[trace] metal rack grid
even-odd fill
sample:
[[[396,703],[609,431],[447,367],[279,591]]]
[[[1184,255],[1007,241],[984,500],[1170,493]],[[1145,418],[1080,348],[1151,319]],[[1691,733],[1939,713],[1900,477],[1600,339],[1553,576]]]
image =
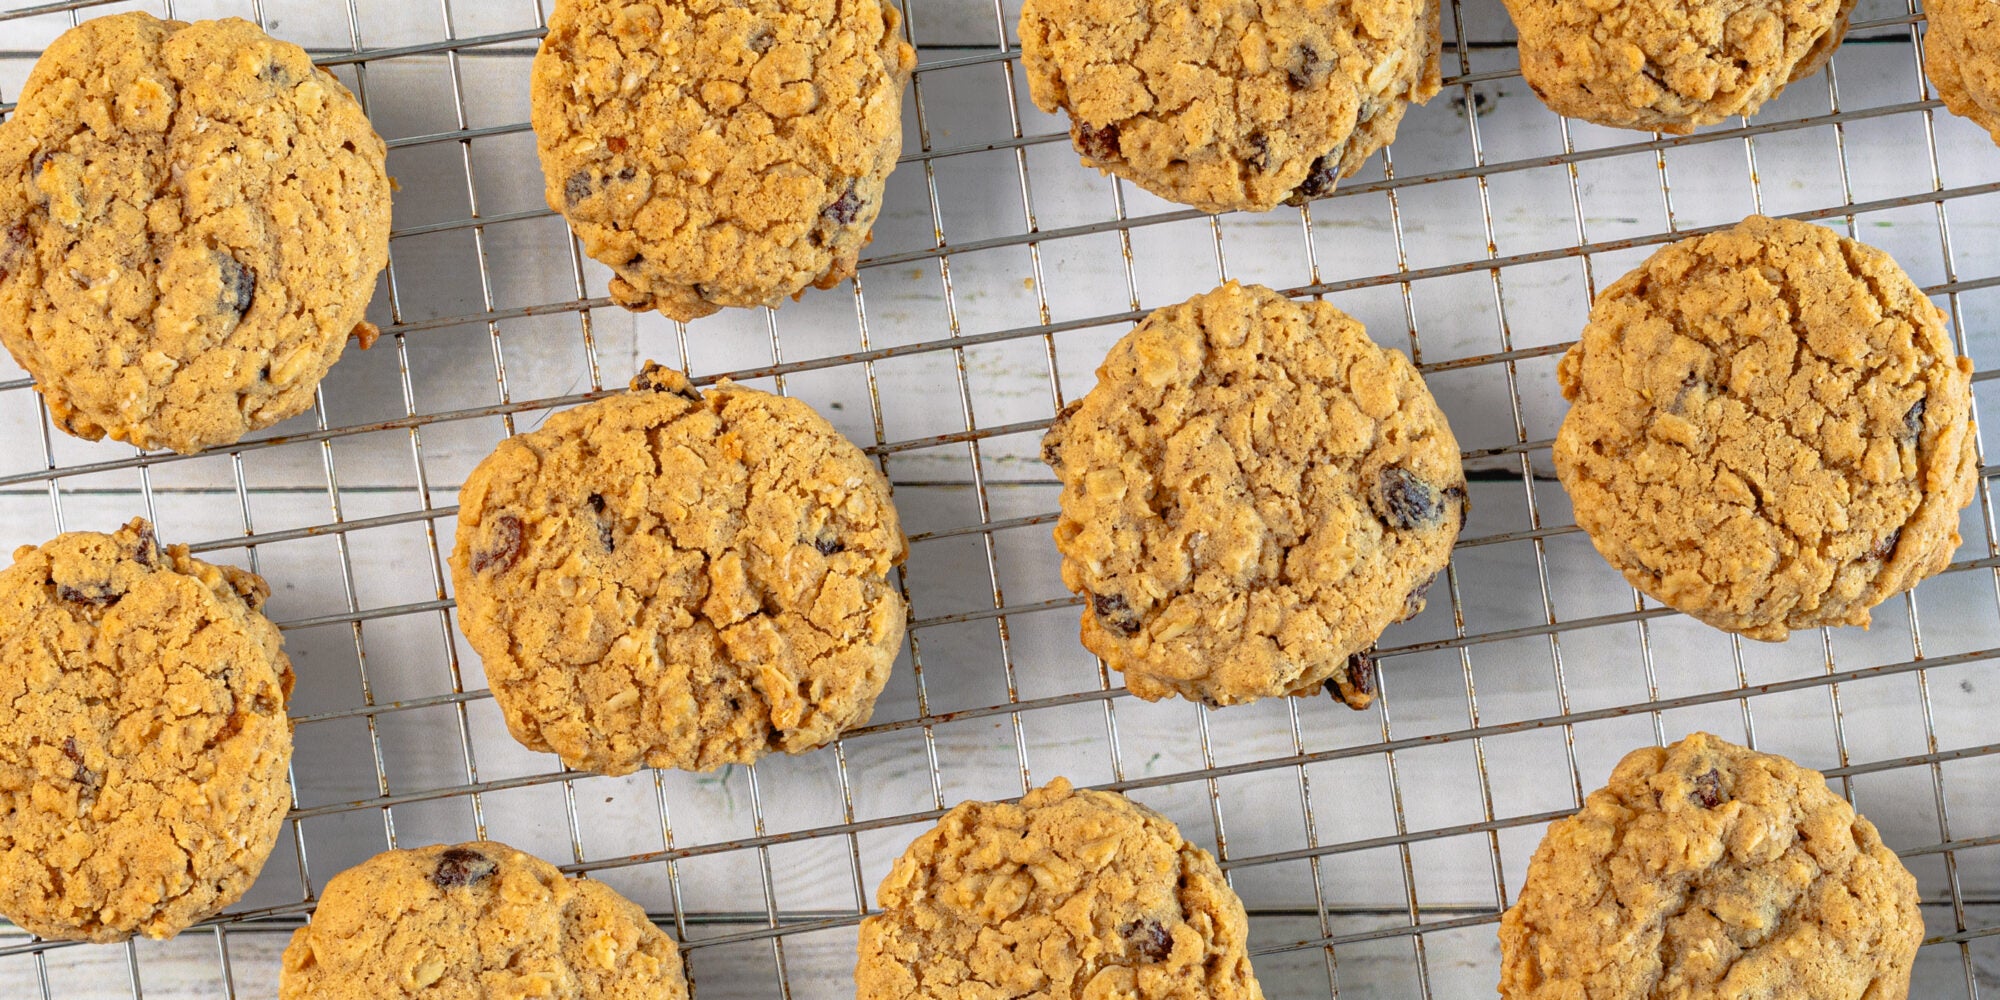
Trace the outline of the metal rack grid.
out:
[[[1930,100],[1919,70],[1922,16],[1911,2],[1865,3],[1832,69],[1795,85],[1757,119],[1679,139],[1610,132],[1549,115],[1517,80],[1505,17],[1491,0],[1447,0],[1446,93],[1412,115],[1379,165],[1306,210],[1211,219],[1077,167],[1059,123],[1028,104],[1010,38],[1017,0],[906,0],[907,28],[923,56],[907,101],[907,150],[859,280],[776,311],[729,313],[685,327],[607,307],[604,277],[544,207],[525,118],[526,65],[546,13],[538,0],[345,0],[69,0],[0,13],[0,95],[12,95],[41,44],[83,16],[136,7],[175,17],[245,15],[314,50],[369,106],[402,184],[390,268],[374,306],[384,341],[335,368],[312,412],[232,449],[185,458],[63,438],[18,369],[0,368],[0,542],[13,546],[143,513],[199,553],[264,572],[299,672],[295,805],[277,852],[245,902],[174,941],[73,947],[0,932],[0,997],[274,996],[277,953],[329,876],[385,847],[492,836],[607,881],[642,903],[684,944],[698,997],[849,995],[854,928],[896,853],[947,806],[969,797],[1009,797],[1060,773],[1158,806],[1220,858],[1251,911],[1254,959],[1269,996],[1482,996],[1498,978],[1493,929],[1546,822],[1569,812],[1626,749],[1704,727],[1824,769],[1919,874],[1929,928],[1913,996],[1995,996],[2000,979],[2000,724],[1980,708],[2000,679],[2000,554],[1986,479],[1948,573],[1877,610],[1877,625],[1758,646],[1703,629],[1632,592],[1588,549],[1546,469],[1560,404],[1551,375],[1597,288],[1659,245],[1760,210],[1826,222],[1891,250],[1949,309],[1983,404],[2000,369],[2000,153]],[[910,533],[911,638],[872,723],[823,751],[708,775],[649,772],[617,780],[568,771],[511,743],[455,630],[445,568],[457,482],[500,436],[616,387],[646,355],[805,397],[869,449],[891,478]],[[1039,433],[1131,321],[1227,276],[1330,298],[1418,360],[1467,447],[1475,510],[1432,608],[1383,638],[1383,697],[1366,713],[1299,699],[1226,709],[1138,702],[1074,643],[1076,601],[1061,590],[1048,537],[1057,491],[1034,459]]]

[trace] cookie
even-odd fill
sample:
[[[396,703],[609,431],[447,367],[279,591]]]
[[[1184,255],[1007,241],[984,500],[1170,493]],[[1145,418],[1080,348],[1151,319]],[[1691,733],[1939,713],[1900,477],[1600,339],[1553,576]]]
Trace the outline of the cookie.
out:
[[[1869,608],[1945,568],[1959,542],[1959,512],[1971,499],[1978,473],[1970,415],[1972,361],[1957,356],[1941,313],[1886,253],[1806,223],[1753,216],[1734,228],[1668,245],[1598,296],[1581,339],[1558,364],[1560,388],[1572,404],[1554,444],[1554,464],[1582,526],[1599,552],[1637,589],[1712,626],[1761,640],[1783,640],[1791,629],[1869,624]]]
[[[1434,0],[1386,0],[1362,5],[1316,0],[1025,0],[1019,24],[1023,64],[1034,103],[1045,111],[1067,110],[1072,140],[1084,163],[1133,182],[1158,196],[1209,211],[1263,211],[1324,197],[1392,140],[1410,102],[1425,103],[1440,90],[1439,4]]]
[[[1590,794],[1580,814],[1553,824],[1532,859],[1517,901],[1502,917],[1500,995],[1507,1000],[1637,1000],[1669,996],[1689,1000],[1904,1000],[1923,932],[1916,881],[1865,818],[1829,789],[1821,775],[1775,755],[1761,754],[1699,732],[1668,748],[1646,747],[1620,761],[1605,788]]]
[[[725,4],[696,0],[559,0],[532,69],[532,119],[550,207],[564,215],[590,255],[613,269],[610,297],[626,307],[688,321],[727,306],[776,306],[810,286],[829,288],[852,276],[882,205],[885,181],[901,153],[901,94],[915,66],[914,50],[900,38],[898,11],[886,0],[747,0]]]
[[[294,678],[277,628],[259,612],[269,590],[255,574],[194,560],[183,546],[159,547],[149,523],[136,519],[110,535],[76,531],[18,551],[0,581],[0,703],[9,707],[0,724],[0,914],[42,938],[104,942],[173,935],[240,899],[273,848],[290,801],[288,770],[293,741],[285,709]]]
[[[0,127],[0,342],[34,379],[57,425],[72,435],[185,452],[228,443],[311,408],[319,382],[354,335],[371,344],[376,331],[362,319],[386,255],[391,216],[385,147],[348,91],[295,45],[277,41],[242,19],[183,23],[136,12],[92,19],[60,36],[33,67],[13,116]]]
[[[513,735],[531,749],[556,752],[569,767],[623,775],[642,765],[700,770],[753,761],[772,751],[803,753],[866,721],[902,642],[906,608],[892,576],[907,547],[884,478],[862,451],[802,402],[726,384],[700,392],[678,373],[649,363],[627,392],[554,415],[540,430],[507,439],[473,471],[463,490],[452,567],[461,627],[484,662],[487,681]]]
[[[1924,5],[1929,27],[1925,37],[1925,73],[1949,110],[1992,132],[1995,142],[2000,144],[2000,4],[1992,0],[1930,0]]]
[[[1606,126],[1681,134],[1737,116],[1753,115],[1788,84],[1818,72],[1843,38],[1855,0],[1641,0],[1625,3],[1602,3],[1589,0],[1505,0],[1518,34],[1520,67],[1528,84],[1548,107],[1560,114]]]
[[[1130,692],[1149,701],[1175,695],[1219,706],[1325,688],[1358,709],[1373,699],[1377,681],[1367,651],[1389,624],[1419,613],[1464,521],[1468,501],[1458,445],[1414,366],[1402,354],[1375,346],[1357,321],[1324,302],[1294,302],[1265,287],[1231,284],[1153,313],[1110,350],[1091,392],[1061,413],[1043,441],[1043,456],[1062,483],[1056,538],[1065,585],[1085,597],[1081,642],[1123,675]]]
[[[388,1000],[447,997],[534,997],[561,1000],[686,1000],[688,992],[678,948],[639,907],[599,881],[567,878],[553,865],[499,843],[489,841],[385,852],[330,879],[309,925],[297,930],[284,953],[278,991],[281,1000]]]
[[[1059,777],[1014,803],[962,802],[908,848],[877,890],[881,912],[862,921],[856,975],[858,1000],[983,997],[1132,997],[1150,1000],[1260,1000],[1262,994],[1247,954],[1247,917],[1211,855],[1185,840],[1168,819],[1115,793],[1076,790]]]

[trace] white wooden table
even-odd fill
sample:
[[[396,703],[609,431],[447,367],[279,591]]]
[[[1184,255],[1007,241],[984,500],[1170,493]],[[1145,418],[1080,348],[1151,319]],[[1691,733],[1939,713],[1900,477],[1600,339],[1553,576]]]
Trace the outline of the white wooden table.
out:
[[[1307,212],[1204,217],[1078,167],[1059,120],[1032,108],[1010,45],[1016,0],[907,0],[923,63],[908,102],[906,151],[858,281],[770,312],[732,311],[684,327],[607,306],[605,278],[544,206],[527,120],[527,70],[544,12],[535,0],[225,0],[92,4],[0,21],[0,96],[12,100],[37,51],[74,18],[136,7],[187,17],[243,14],[312,49],[363,95],[400,179],[392,268],[370,313],[387,335],[334,369],[316,410],[234,449],[185,458],[75,441],[52,431],[23,373],[0,361],[0,550],[145,514],[165,538],[264,573],[297,670],[296,810],[260,882],[226,918],[165,943],[65,947],[0,931],[0,997],[274,997],[278,954],[329,876],[385,848],[491,836],[602,879],[646,905],[685,946],[699,997],[850,997],[855,924],[894,857],[942,808],[967,798],[1009,797],[1055,776],[1126,789],[1219,853],[1251,911],[1257,969],[1270,997],[1430,998],[1488,996],[1498,978],[1494,925],[1547,821],[1572,809],[1627,749],[1701,728],[1827,769],[1920,876],[1929,931],[1913,996],[1970,998],[2000,989],[2000,608],[1990,491],[1967,511],[1954,569],[1878,610],[1875,627],[1744,644],[1638,599],[1575,531],[1546,448],[1562,415],[1555,359],[1580,328],[1592,294],[1677,233],[1730,224],[1752,211],[1809,216],[1889,250],[1951,310],[1988,413],[2000,358],[2000,149],[1928,100],[1914,54],[1921,17],[1898,2],[1864,2],[1831,71],[1798,83],[1754,121],[1674,140],[1562,122],[1521,83],[1498,0],[1448,3],[1445,93],[1409,117],[1391,154]],[[912,636],[871,725],[823,752],[709,774],[573,775],[508,738],[453,620],[446,572],[457,484],[498,439],[590,394],[620,386],[646,357],[804,397],[882,460],[914,544],[906,572]],[[1319,698],[1218,710],[1136,701],[1081,648],[1049,535],[1056,489],[1036,457],[1041,430],[1138,314],[1208,289],[1226,276],[1328,298],[1421,362],[1475,470],[1473,517],[1429,610],[1383,637],[1384,698],[1360,714]]]

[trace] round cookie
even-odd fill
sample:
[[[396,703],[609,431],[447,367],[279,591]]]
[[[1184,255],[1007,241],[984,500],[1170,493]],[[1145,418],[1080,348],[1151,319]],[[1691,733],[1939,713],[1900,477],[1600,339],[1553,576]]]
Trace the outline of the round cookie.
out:
[[[311,408],[318,384],[353,335],[366,347],[376,333],[362,318],[387,254],[391,211],[385,147],[348,91],[295,45],[274,40],[243,19],[182,23],[135,12],[89,20],[58,37],[34,66],[14,114],[0,130],[0,340],[35,379],[57,425],[72,435],[186,452],[227,443]]]
[[[1970,416],[1970,361],[1956,355],[1942,314],[1885,253],[1818,226],[1753,216],[1734,228],[1666,246],[1599,296],[1581,338],[1558,365],[1562,394],[1573,403],[1554,444],[1554,464],[1582,526],[1599,552],[1638,590],[1715,627],[1761,640],[1783,640],[1792,629],[1868,624],[1870,608],[1946,567],[1958,542],[1958,513],[1971,499],[1978,474]]]
[[[1247,952],[1248,923],[1242,904],[1207,851],[1186,842],[1168,819],[1118,794],[1072,790],[1068,780],[1060,778],[1012,803],[962,802],[907,848],[877,892],[881,912],[862,921],[856,977],[858,1000],[941,1000],[964,997],[1131,997],[1149,1000],[1262,1000]]]
[[[1645,747],[1623,758],[1606,787],[1590,794],[1580,814],[1553,824],[1533,857],[1515,905],[1502,915],[1500,995],[1507,1000],[1684,998],[1688,1000],[1904,1000],[1923,932],[1916,881],[1865,818],[1829,789],[1820,773],[1698,733],[1668,748]]]
[[[491,841],[385,852],[330,879],[309,925],[297,930],[284,953],[278,991],[281,1000],[390,1000],[444,997],[543,997],[555,1000],[687,1000],[688,990],[678,949],[641,908],[598,881],[565,878],[554,865]]]
[[[1619,4],[1584,0],[1505,0],[1518,34],[1521,71],[1529,85],[1547,106],[1560,114],[1607,126],[1680,134],[1739,115],[1753,115],[1788,84],[1818,72],[1843,38],[1855,0],[1638,0]]]
[[[556,752],[569,767],[623,775],[642,765],[700,770],[753,761],[772,751],[803,753],[866,721],[902,642],[906,609],[891,575],[907,551],[885,479],[861,451],[803,402],[726,384],[698,393],[681,374],[649,363],[627,392],[553,415],[540,430],[507,439],[472,472],[462,493],[452,567],[461,627],[482,658],[490,687],[513,735],[531,749]]]
[[[1402,354],[1375,346],[1355,320],[1324,302],[1292,302],[1268,288],[1231,284],[1152,314],[1110,350],[1091,392],[1061,413],[1043,441],[1043,455],[1062,483],[1056,539],[1066,586],[1087,598],[1080,631],[1084,646],[1120,671],[1132,693],[1150,701],[1173,695],[1219,705],[1326,690],[1359,709],[1375,695],[1374,666],[1365,653],[1388,625],[1422,611],[1430,584],[1445,567],[1468,505],[1458,445],[1416,369]]]
[[[137,519],[110,535],[78,531],[19,551],[0,577],[0,703],[10,707],[0,726],[0,913],[42,938],[112,942],[138,934],[165,939],[237,901],[251,885],[275,843],[291,799],[287,776],[293,741],[285,709],[294,678],[277,629],[259,610],[269,591],[255,574],[192,559],[184,546],[158,547],[150,525]]]
[[[1130,180],[1158,196],[1209,211],[1267,211],[1284,202],[1299,204],[1325,196],[1393,139],[1409,102],[1425,103],[1440,90],[1438,4],[1432,0],[1390,0],[1360,5],[1321,0],[1024,0],[1019,27],[1023,62],[1034,103],[1045,111],[1067,110],[1073,142],[1085,164]]]
[[[1925,72],[1949,110],[1991,131],[1995,142],[2000,144],[2000,3],[1995,0],[1929,0],[1924,4],[1929,26],[1925,37]]]
[[[915,66],[915,51],[900,38],[898,11],[886,0],[746,0],[725,4],[677,0],[562,0],[556,7],[532,70],[532,118],[550,206],[565,216],[590,256],[613,268],[610,297],[630,310],[654,309],[683,322],[732,306],[776,306],[810,286],[829,288],[852,276],[882,205],[885,181],[901,153],[901,94]]]

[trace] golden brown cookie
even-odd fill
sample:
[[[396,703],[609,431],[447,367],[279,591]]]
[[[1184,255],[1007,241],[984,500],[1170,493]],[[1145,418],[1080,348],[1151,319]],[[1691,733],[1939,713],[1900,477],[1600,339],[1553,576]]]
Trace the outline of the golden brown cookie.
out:
[[[1667,748],[1648,747],[1630,753],[1576,816],[1553,824],[1532,860],[1517,902],[1503,915],[1501,996],[1507,1000],[1649,1000],[1904,1000],[1923,931],[1916,881],[1865,818],[1829,789],[1818,772],[1699,733]]]
[[[1393,139],[1409,102],[1426,103],[1439,89],[1439,6],[1436,0],[1381,0],[1363,5],[1316,0],[1025,0],[1019,24],[1023,63],[1034,102],[1045,111],[1067,110],[1073,141],[1085,164],[1132,181],[1159,196],[1210,211],[1268,211],[1284,201],[1299,204],[1325,196]]]
[[[1753,115],[1789,83],[1817,73],[1844,37],[1854,0],[1639,0],[1617,4],[1587,0],[1505,0],[1518,32],[1520,62],[1524,77],[1543,102],[1558,113],[1607,126],[1683,134],[1737,115]]]
[[[295,45],[276,40],[240,18],[184,24],[138,12],[91,19],[60,36],[38,60],[0,139],[0,339],[36,382],[57,424],[72,435],[189,452],[229,442],[310,408],[320,379],[340,356],[351,334],[373,342],[363,314],[387,257],[391,199],[383,144],[348,91]]]
[[[1066,779],[1058,778],[1015,803],[964,802],[909,847],[877,890],[881,912],[862,921],[856,978],[858,1000],[956,1000],[973,997],[1037,997],[1052,1000],[1127,997],[1143,1000],[1261,1000],[1262,994],[1247,954],[1247,917],[1211,855],[1184,840],[1170,820],[1115,793],[1073,790]]]
[[[1583,336],[1558,365],[1562,392],[1573,403],[1554,445],[1554,462],[1581,525],[1599,551],[1634,587],[1717,628],[1776,642],[1794,629],[1869,623],[1869,608],[1945,568],[1958,542],[1958,513],[1970,500],[1978,477],[1970,415],[1970,360],[1956,356],[1943,316],[1887,254],[1808,223],[1752,216],[1735,228],[1669,245],[1598,296]]]
[[[1925,37],[1925,72],[1949,110],[1992,132],[1995,142],[2000,144],[2000,0],[1928,0],[1925,7],[1929,27]]]
[[[686,321],[728,306],[776,306],[811,285],[827,289],[850,277],[881,208],[885,181],[901,151],[901,94],[915,66],[914,50],[899,35],[899,14],[887,0],[559,0],[532,71],[532,115],[550,206],[566,217],[590,255],[614,269],[609,295],[621,305]]]
[[[1325,302],[1292,302],[1266,287],[1231,284],[1152,314],[1109,351],[1093,390],[1060,414],[1044,440],[1043,456],[1063,483],[1056,534],[1065,585],[1087,599],[1080,632],[1085,646],[1120,671],[1133,694],[1151,701],[1172,695],[1223,705],[1326,689],[1356,708],[1375,696],[1374,666],[1365,654],[1388,625],[1420,612],[1432,581],[1445,567],[1468,505],[1458,445],[1416,369],[1402,354],[1372,344],[1360,323]]]
[[[0,722],[0,913],[43,938],[109,942],[139,934],[164,939],[234,903],[249,888],[275,843],[290,801],[287,771],[293,743],[285,708],[294,678],[277,628],[259,612],[268,591],[263,581],[251,573],[194,560],[183,546],[161,549],[149,524],[137,518],[111,535],[79,531],[19,551],[0,579],[0,702],[9,708]]]
[[[649,364],[627,392],[554,415],[540,430],[507,439],[473,471],[463,491],[452,568],[461,626],[484,662],[488,683],[513,735],[532,749],[557,752],[568,766],[622,775],[643,765],[701,770],[817,748],[869,717],[902,641],[906,611],[892,574],[907,550],[885,479],[864,454],[803,402],[726,384],[698,393],[680,373]]]
[[[688,990],[678,949],[639,907],[599,881],[565,878],[554,865],[491,841],[385,852],[330,879],[309,925],[298,930],[284,953],[279,989],[280,1000],[444,1000],[448,998],[545,998],[549,1000],[686,1000]]]

